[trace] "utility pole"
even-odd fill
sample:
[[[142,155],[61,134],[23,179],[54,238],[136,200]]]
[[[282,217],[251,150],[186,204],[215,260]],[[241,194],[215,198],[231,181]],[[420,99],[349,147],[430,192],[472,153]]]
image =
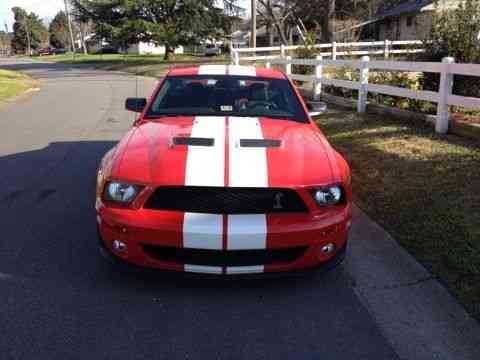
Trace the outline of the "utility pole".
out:
[[[29,22],[28,18],[28,14],[27,16],[26,12],[23,18],[24,29],[25,29],[27,40],[27,56],[31,56],[31,45],[30,30],[28,22]]]
[[[257,8],[256,4],[256,0],[251,0],[251,43],[251,47],[256,48],[256,27],[257,23],[256,18],[256,8]]]
[[[67,0],[64,0],[65,7],[65,11],[68,23],[70,38],[72,54],[72,55],[75,60],[75,49],[73,33],[71,19],[69,11],[68,6]]]

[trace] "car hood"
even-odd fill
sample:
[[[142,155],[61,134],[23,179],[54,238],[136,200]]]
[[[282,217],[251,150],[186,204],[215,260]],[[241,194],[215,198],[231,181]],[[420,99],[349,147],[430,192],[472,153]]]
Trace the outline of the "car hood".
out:
[[[155,121],[144,122],[133,128],[118,145],[112,169],[112,177],[152,185],[230,186],[241,187],[283,187],[321,185],[335,182],[335,153],[322,134],[314,125],[284,120],[266,118],[202,117],[166,117]]]

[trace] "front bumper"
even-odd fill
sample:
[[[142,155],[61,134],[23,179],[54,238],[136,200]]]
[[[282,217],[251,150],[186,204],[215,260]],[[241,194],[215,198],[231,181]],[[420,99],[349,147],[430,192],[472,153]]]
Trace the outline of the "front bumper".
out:
[[[160,211],[113,209],[102,205],[97,208],[97,223],[100,243],[103,254],[111,258],[143,267],[186,272],[232,275],[294,271],[310,268],[335,266],[344,259],[351,219],[351,205],[319,216],[303,215],[268,215],[266,241],[263,249],[249,248],[229,250],[225,246],[219,249],[197,248],[184,248],[183,213]],[[248,245],[249,239],[258,235],[247,229],[244,234],[234,234]],[[116,239],[127,245],[127,250],[117,251],[112,244]],[[321,249],[328,244],[334,244],[335,250],[327,254]],[[199,238],[205,237],[205,233],[198,233]],[[196,234],[189,234],[190,238]]]

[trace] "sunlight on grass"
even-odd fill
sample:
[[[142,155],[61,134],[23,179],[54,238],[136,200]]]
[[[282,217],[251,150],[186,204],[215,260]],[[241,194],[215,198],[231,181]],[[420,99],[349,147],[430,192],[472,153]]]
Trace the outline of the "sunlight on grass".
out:
[[[33,86],[33,80],[29,77],[23,74],[17,72],[6,70],[0,69],[0,102],[7,100],[19,95],[27,90]]]
[[[444,137],[435,135],[432,128],[423,123],[404,122],[371,115],[360,116],[354,113],[333,108],[327,115],[318,119],[319,125],[334,147],[346,157],[351,165],[355,198],[358,205],[383,226],[406,248],[435,275],[446,284],[473,316],[480,320],[480,146],[474,142],[451,135]]]
[[[43,60],[52,61],[72,65],[90,65],[96,68],[108,70],[125,71],[141,75],[158,77],[162,76],[171,68],[177,66],[185,66],[203,64],[227,64],[227,55],[209,57],[184,54],[177,54],[171,60],[165,61],[162,55],[134,55],[112,54],[93,54],[89,55],[77,54],[74,60],[71,54],[63,54],[65,55],[45,56],[38,59]]]

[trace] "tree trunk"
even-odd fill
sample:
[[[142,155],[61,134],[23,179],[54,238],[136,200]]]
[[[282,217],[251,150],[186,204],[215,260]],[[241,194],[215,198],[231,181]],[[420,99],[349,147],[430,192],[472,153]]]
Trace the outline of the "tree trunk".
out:
[[[329,42],[331,42],[335,40],[335,33],[334,35],[335,29],[335,5],[336,1],[334,0],[329,0],[328,9],[328,26],[327,24]]]
[[[172,59],[174,54],[174,50],[170,45],[166,44],[165,47],[165,49],[164,60],[167,61]]]
[[[85,35],[85,25],[82,23],[80,23],[80,31],[81,43],[83,51],[83,52],[86,56],[88,53],[87,46],[86,48]]]

